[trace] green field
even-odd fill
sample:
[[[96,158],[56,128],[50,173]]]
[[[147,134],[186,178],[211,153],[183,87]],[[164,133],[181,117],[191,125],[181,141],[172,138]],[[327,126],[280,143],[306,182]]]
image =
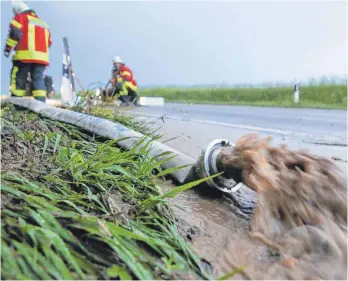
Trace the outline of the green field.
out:
[[[293,87],[277,87],[263,88],[259,87],[239,88],[178,88],[157,88],[141,89],[139,92],[140,96],[164,97],[166,102],[200,103],[205,104],[229,104],[244,105],[267,106],[296,107],[328,108],[339,109],[347,109],[347,85],[317,85],[313,86],[302,86],[300,89],[300,102],[296,106],[293,102]]]

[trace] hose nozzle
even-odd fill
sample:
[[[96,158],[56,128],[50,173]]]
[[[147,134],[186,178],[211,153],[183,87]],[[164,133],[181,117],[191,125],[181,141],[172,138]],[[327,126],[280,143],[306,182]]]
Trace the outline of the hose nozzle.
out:
[[[220,155],[223,149],[228,148],[234,147],[234,144],[229,141],[225,139],[216,139],[208,144],[202,151],[200,156],[197,161],[195,165],[196,172],[200,178],[210,177],[218,173],[225,172],[222,167],[221,163],[219,163]],[[231,177],[227,177],[228,173],[223,174],[210,180],[207,183],[209,187],[215,188],[225,193],[234,193],[242,187],[243,183],[237,181]]]

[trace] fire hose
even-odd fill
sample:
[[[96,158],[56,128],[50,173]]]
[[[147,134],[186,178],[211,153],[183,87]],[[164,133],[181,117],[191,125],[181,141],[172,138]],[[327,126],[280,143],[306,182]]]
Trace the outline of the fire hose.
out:
[[[172,152],[176,157],[170,159],[161,165],[161,169],[167,169],[181,167],[181,169],[171,172],[171,176],[180,184],[212,176],[222,172],[226,172],[219,161],[219,156],[224,148],[230,148],[234,145],[227,140],[221,139],[214,140],[203,149],[199,159],[195,160],[167,146],[160,142],[145,136],[122,125],[103,118],[97,117],[82,113],[55,107],[49,105],[32,99],[12,97],[6,100],[18,106],[26,108],[45,117],[74,125],[101,136],[111,139],[122,139],[117,144],[121,147],[128,150],[138,141],[143,138],[147,139],[137,148],[140,149],[151,141],[149,148],[149,156],[157,158],[159,161],[167,159],[163,154],[165,152]],[[206,186],[211,189],[220,191],[228,198],[229,198],[240,214],[245,216],[250,217],[256,202],[257,194],[241,182],[238,173],[225,173],[205,182]]]

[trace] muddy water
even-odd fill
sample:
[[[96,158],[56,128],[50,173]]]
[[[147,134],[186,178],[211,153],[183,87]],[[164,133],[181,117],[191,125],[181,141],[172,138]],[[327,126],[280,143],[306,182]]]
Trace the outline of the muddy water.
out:
[[[232,278],[237,279],[347,279],[347,183],[340,174],[336,166],[325,158],[313,156],[307,153],[291,151],[284,147],[274,148],[268,146],[269,139],[260,139],[257,135],[248,135],[241,139],[233,150],[225,152],[223,160],[225,166],[237,167],[241,169],[243,182],[258,192],[258,203],[250,222],[234,214],[235,208],[223,197],[207,197],[193,190],[179,195],[171,201],[175,208],[176,214],[186,227],[186,235],[191,240],[195,252],[213,265],[215,278],[241,266],[245,267],[244,272]]]
[[[271,159],[261,159],[268,142],[256,140],[256,147],[252,143],[247,154],[242,153],[250,160],[248,165],[243,157],[234,159],[232,165],[236,164],[235,160],[241,159],[240,165],[246,164],[244,168],[249,182],[247,186],[254,186],[255,190],[261,187],[261,210],[254,221],[249,223],[245,220],[235,215],[235,206],[231,206],[225,199],[205,197],[192,191],[187,192],[172,200],[172,204],[177,204],[186,211],[176,208],[176,215],[186,223],[193,247],[197,253],[213,265],[216,277],[229,272],[239,266],[246,266],[246,274],[233,276],[237,279],[245,278],[254,279],[347,279],[347,266],[346,217],[341,215],[346,212],[347,203],[337,199],[346,198],[346,194],[339,192],[335,194],[336,185],[343,185],[335,179],[338,172],[325,161],[314,159],[306,153],[294,155],[287,151],[275,150],[271,152],[286,152],[276,155]],[[191,156],[195,157],[194,148],[198,154],[200,149],[209,140],[198,134],[202,137],[192,139],[195,145],[178,141],[177,147],[171,142],[173,147]],[[283,217],[284,213],[294,217],[286,222]],[[167,122],[166,127],[169,132],[176,131]],[[306,190],[302,195],[296,193],[296,188]],[[249,226],[252,233],[256,235],[253,239],[249,238]],[[196,132],[205,132],[206,130],[199,128],[195,124]],[[306,206],[310,206],[310,210],[314,216],[307,214]],[[337,217],[343,217],[339,225],[335,221]],[[272,193],[266,193],[268,188],[273,189]],[[192,135],[192,126],[187,134]],[[345,185],[347,185],[347,176],[345,172]],[[340,166],[346,171],[346,164]],[[223,135],[219,132],[211,135]],[[264,241],[258,238],[269,238]],[[227,140],[233,138],[226,136]],[[321,155],[321,151],[315,151]]]
[[[269,264],[270,260],[266,247],[262,244],[250,239],[248,235],[249,222],[242,217],[237,215],[233,212],[234,208],[225,198],[217,195],[214,197],[204,195],[198,190],[190,190],[180,194],[170,200],[172,206],[178,219],[184,226],[186,232],[185,234],[189,239],[196,253],[212,265],[214,277],[218,277],[232,271],[236,268],[247,264],[251,260],[258,261],[260,267]],[[247,276],[236,274],[233,279],[242,279],[247,278]],[[167,181],[165,189],[174,187],[174,185]]]

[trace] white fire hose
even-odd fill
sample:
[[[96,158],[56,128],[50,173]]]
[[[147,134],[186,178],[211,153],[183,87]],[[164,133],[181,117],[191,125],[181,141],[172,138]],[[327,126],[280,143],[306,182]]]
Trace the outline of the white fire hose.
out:
[[[118,139],[127,138],[120,141],[116,144],[125,149],[129,150],[134,144],[145,136],[122,125],[109,120],[73,111],[55,107],[29,98],[21,98],[11,97],[5,101],[30,110],[45,117],[77,126],[95,134],[111,139]],[[151,142],[149,146],[149,156],[156,158],[160,161],[166,159],[167,156],[161,155],[165,152],[172,152],[176,157],[170,159],[161,165],[161,169],[168,169],[183,166],[188,166],[172,172],[171,176],[175,178],[177,182],[181,184],[198,179],[208,177],[223,171],[219,171],[217,160],[222,148],[234,146],[228,140],[220,139],[215,140],[202,150],[202,153],[197,161],[189,157],[158,141],[153,140],[146,136],[146,140],[139,146],[139,150],[149,142]],[[219,190],[228,196],[243,213],[250,215],[255,203],[256,193],[242,183],[230,178],[226,178],[221,175],[206,182],[208,186]]]

